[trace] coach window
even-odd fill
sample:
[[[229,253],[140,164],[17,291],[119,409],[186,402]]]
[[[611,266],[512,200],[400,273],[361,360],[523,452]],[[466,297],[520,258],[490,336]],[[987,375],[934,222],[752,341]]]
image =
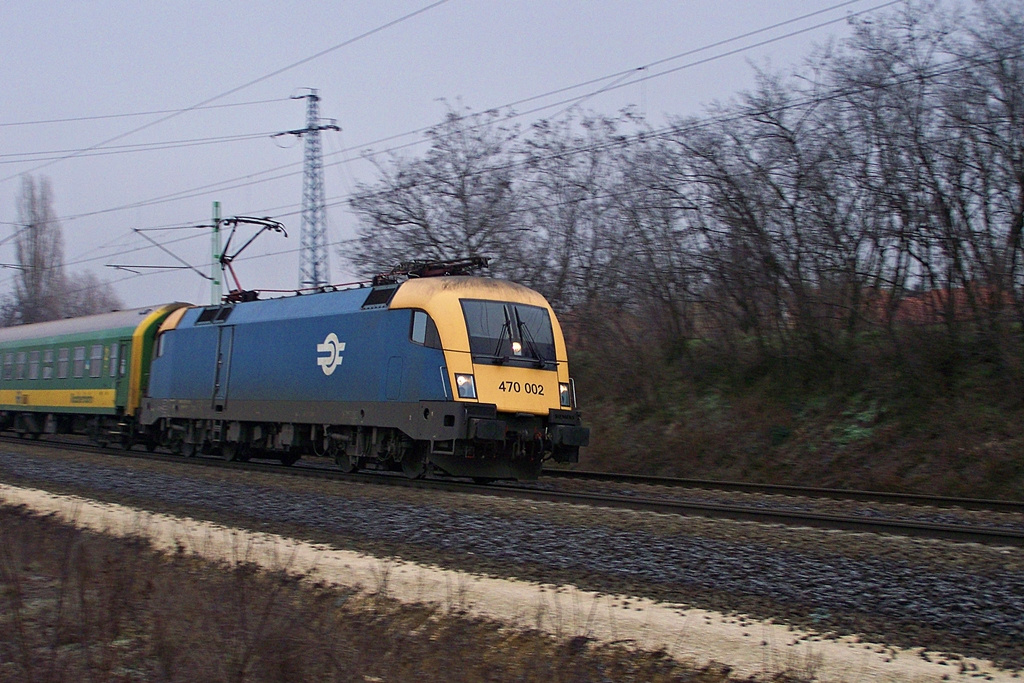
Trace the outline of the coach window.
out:
[[[17,353],[16,360],[15,375],[15,379],[20,380],[25,379],[26,352],[22,351]]]
[[[28,379],[33,380],[39,379],[39,375],[40,351],[32,351],[29,355],[29,366]]]
[[[103,345],[92,345],[91,352],[90,362],[88,367],[90,372],[90,377],[96,378],[101,376],[103,367]]]
[[[113,343],[110,348],[110,356],[109,373],[110,377],[116,377],[118,364],[118,343]]]
[[[73,376],[76,378],[80,378],[84,376],[85,365],[86,361],[86,350],[84,346],[79,347],[74,347],[74,361]]]
[[[413,312],[411,332],[410,337],[413,342],[423,345],[429,348],[441,349],[442,348],[437,328],[435,323],[427,313],[418,310]]]
[[[69,375],[69,348],[60,348],[58,352],[57,375],[59,379],[66,379]]]
[[[4,380],[9,380],[13,379],[14,357],[14,353],[7,353],[4,358],[3,377]]]
[[[42,378],[45,380],[49,380],[53,378],[54,374],[53,361],[54,363],[54,354],[52,349],[48,349],[43,352],[43,359]]]

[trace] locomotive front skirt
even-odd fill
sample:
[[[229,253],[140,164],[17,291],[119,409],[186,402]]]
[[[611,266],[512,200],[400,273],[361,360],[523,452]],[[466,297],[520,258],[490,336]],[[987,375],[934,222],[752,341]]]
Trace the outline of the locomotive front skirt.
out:
[[[568,370],[566,348],[558,321],[543,296],[511,282],[476,277],[412,278],[402,283],[244,303],[177,310],[162,323],[157,333],[146,397],[142,399],[138,425],[152,441],[186,453],[217,450],[229,458],[276,457],[288,463],[305,454],[331,457],[344,469],[395,469],[415,478],[435,469],[453,475],[481,478],[536,478],[545,458],[576,463],[580,446],[588,445],[589,430],[582,427]]]

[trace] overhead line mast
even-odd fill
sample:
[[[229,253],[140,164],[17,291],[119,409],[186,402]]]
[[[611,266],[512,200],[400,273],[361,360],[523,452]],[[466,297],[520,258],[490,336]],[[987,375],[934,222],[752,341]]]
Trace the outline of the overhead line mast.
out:
[[[303,196],[300,241],[299,287],[304,289],[320,287],[329,284],[330,275],[327,243],[326,207],[320,130],[340,131],[334,120],[322,124],[319,114],[319,101],[318,90],[310,88],[309,93],[292,97],[292,99],[307,99],[307,124],[305,128],[281,133],[276,135],[292,135],[305,138]]]

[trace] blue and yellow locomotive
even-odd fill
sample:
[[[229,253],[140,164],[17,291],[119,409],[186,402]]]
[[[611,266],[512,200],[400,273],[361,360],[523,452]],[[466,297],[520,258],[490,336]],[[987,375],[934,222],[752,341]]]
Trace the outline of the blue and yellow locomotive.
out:
[[[363,288],[184,310],[171,315],[159,329],[147,397],[143,401],[140,423],[169,447],[186,453],[218,447],[228,458],[278,457],[286,463],[307,452],[332,457],[342,469],[398,469],[415,478],[434,468],[452,475],[482,478],[536,478],[545,457],[573,463],[590,436],[576,409],[563,337],[554,313],[540,294],[512,282],[467,276],[419,277]]]

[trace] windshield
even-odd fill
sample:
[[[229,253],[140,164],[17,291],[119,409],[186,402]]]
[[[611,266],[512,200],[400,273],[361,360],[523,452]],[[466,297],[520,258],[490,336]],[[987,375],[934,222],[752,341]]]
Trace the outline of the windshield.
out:
[[[551,320],[547,310],[541,307],[508,302],[473,300],[461,300],[469,334],[470,348],[475,360],[483,360],[496,363],[525,364],[555,367],[555,352]]]

